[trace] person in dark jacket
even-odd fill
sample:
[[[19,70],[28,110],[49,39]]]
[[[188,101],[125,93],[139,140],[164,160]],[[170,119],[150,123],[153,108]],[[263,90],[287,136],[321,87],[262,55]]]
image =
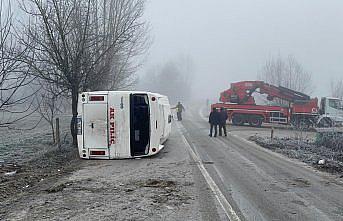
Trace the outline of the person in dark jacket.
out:
[[[222,130],[224,131],[224,135],[227,136],[226,124],[227,118],[228,120],[228,115],[226,109],[222,107],[219,113],[219,136],[222,136]]]
[[[210,128],[210,132],[209,136],[212,137],[212,134],[214,128],[214,137],[218,136],[217,135],[217,129],[219,122],[220,117],[219,112],[217,112],[216,108],[213,108],[212,112],[210,114],[209,118]]]
[[[179,103],[173,108],[170,109],[176,109],[177,115],[177,117],[178,121],[182,121],[182,111],[185,111],[185,109],[183,105],[182,106],[181,102],[177,102]]]

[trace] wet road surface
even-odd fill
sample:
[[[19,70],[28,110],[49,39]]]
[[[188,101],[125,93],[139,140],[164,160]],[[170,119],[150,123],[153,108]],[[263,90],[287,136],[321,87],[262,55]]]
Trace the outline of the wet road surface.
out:
[[[229,134],[228,137],[209,138],[208,131],[209,126],[205,118],[201,113],[195,110],[185,114],[184,121],[176,123],[181,137],[183,135],[190,146],[200,159],[209,174],[241,220],[328,220],[343,220],[343,183],[335,177],[331,175],[317,171],[305,164],[285,157],[262,148],[236,135]]]

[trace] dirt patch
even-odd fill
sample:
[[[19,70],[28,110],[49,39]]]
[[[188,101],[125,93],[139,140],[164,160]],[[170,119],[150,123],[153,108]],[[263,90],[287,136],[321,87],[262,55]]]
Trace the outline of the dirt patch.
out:
[[[323,143],[319,143],[315,141],[308,142],[308,141],[294,139],[294,138],[277,138],[272,139],[258,136],[255,135],[248,138],[252,141],[265,148],[269,149],[287,156],[293,158],[298,159],[320,170],[339,175],[339,176],[343,176],[343,149],[338,146],[327,143],[328,145],[324,147]],[[337,141],[331,141],[336,143]]]
[[[302,201],[297,200],[293,200],[290,202],[301,206],[306,206],[306,204]]]
[[[311,183],[309,181],[302,178],[295,178],[297,179],[293,179],[290,184],[290,185],[303,188],[308,187],[312,186],[311,185]]]
[[[64,183],[58,183],[46,189],[45,191],[49,193],[54,193],[62,191],[69,186],[73,184],[70,182],[66,182]]]
[[[176,186],[176,182],[169,180],[150,179],[148,180],[144,182],[143,182],[141,186],[146,187],[161,188],[174,187]]]
[[[123,177],[118,176],[114,176],[109,179],[103,179],[102,175],[96,178],[82,177],[81,174],[86,175],[82,171],[96,168],[101,169],[103,173],[112,172],[113,168],[99,166],[88,168],[87,166],[77,172],[79,175],[75,177],[73,175],[58,179],[56,183],[50,182],[34,194],[29,195],[13,205],[9,213],[5,214],[2,218],[13,217],[20,220],[39,220],[44,219],[61,220],[65,220],[69,219],[74,220],[138,220],[195,220],[187,217],[192,215],[187,213],[194,205],[195,196],[191,190],[193,183],[186,179],[176,181],[171,177],[164,176],[162,177],[157,176],[146,178],[136,175],[132,177],[128,174]],[[91,161],[85,161],[86,164]],[[112,164],[109,160],[108,164]],[[23,215],[26,219],[22,219]],[[117,161],[112,162],[116,164]]]
[[[145,188],[149,188],[144,191],[155,193],[149,196],[152,203],[161,205],[163,204],[173,206],[179,206],[183,204],[189,204],[192,197],[188,194],[182,191],[183,187],[190,186],[190,182],[180,183],[172,180],[156,179],[147,179],[149,180],[137,181],[133,182],[127,185],[130,187],[126,189],[126,192],[141,191],[138,189]]]

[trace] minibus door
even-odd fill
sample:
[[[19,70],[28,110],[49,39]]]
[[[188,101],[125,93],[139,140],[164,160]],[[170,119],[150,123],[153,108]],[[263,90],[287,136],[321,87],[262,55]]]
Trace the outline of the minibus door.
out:
[[[94,103],[89,102],[89,103],[84,104],[83,110],[84,116],[83,115],[84,123],[84,147],[90,150],[90,155],[99,155],[99,157],[103,156],[108,156],[108,134],[107,103],[98,103],[94,102]],[[102,149],[104,151],[98,151],[98,149]],[[92,150],[94,154],[92,154]]]

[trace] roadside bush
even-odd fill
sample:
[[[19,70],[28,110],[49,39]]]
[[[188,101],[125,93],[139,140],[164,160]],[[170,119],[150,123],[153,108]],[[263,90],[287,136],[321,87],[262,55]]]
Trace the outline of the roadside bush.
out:
[[[343,151],[343,135],[342,133],[334,132],[328,132],[326,133],[318,133],[315,142],[317,146],[324,146],[333,150],[338,151]]]

